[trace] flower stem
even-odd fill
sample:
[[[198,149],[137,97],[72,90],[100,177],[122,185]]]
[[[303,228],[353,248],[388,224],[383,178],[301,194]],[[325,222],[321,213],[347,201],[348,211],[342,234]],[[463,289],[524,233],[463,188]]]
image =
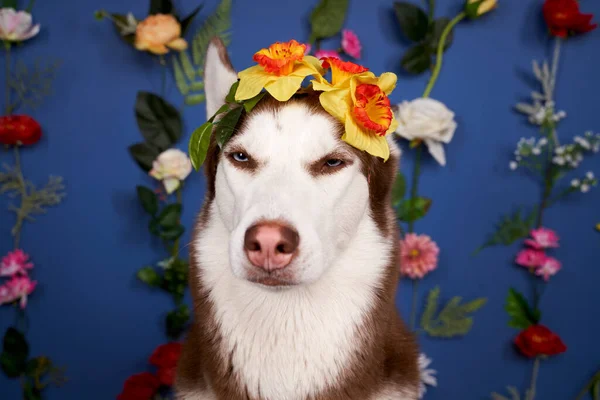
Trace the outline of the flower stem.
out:
[[[412,284],[412,297],[411,306],[410,323],[410,327],[411,331],[415,331],[416,319],[417,309],[416,311],[417,306],[418,288],[418,279],[413,279]]]
[[[429,0],[429,6],[428,15],[430,23],[432,21],[433,21],[435,6],[435,0]]]
[[[440,72],[442,64],[443,58],[444,49],[448,35],[452,30],[456,24],[466,17],[466,13],[461,12],[453,19],[448,24],[445,28],[441,35],[437,50],[436,61],[434,69],[424,93],[422,97],[427,98],[430,94],[436,82]]]
[[[175,258],[178,256],[180,243],[180,238],[179,238],[175,240],[175,241],[172,252],[172,257]],[[182,182],[177,190],[176,189],[176,194],[177,204],[182,204],[182,188],[183,184]],[[179,225],[180,221],[178,221]]]
[[[413,171],[411,185],[411,206],[413,206],[415,202],[418,195],[418,185],[420,173],[421,157],[422,149],[422,145],[418,145],[415,151],[415,165]],[[409,221],[408,232],[411,233],[414,231],[414,220]]]
[[[541,358],[537,357],[534,362],[532,374],[532,376],[529,389],[526,396],[525,400],[533,400],[535,399],[536,389],[536,385],[539,371],[540,363],[540,359]]]
[[[600,371],[598,371],[588,382],[584,388],[580,391],[575,400],[582,400],[599,381],[600,383]]]
[[[10,86],[9,81],[10,83],[11,52],[11,46],[9,42],[5,42],[5,47],[6,55],[5,59],[6,65],[5,69],[6,81],[5,86],[6,84],[5,91],[5,102],[6,100],[5,107],[6,107],[5,112],[6,115],[10,115],[12,111],[10,93]]]
[[[166,61],[163,55],[161,55],[159,59],[162,67],[162,77],[161,92],[161,96],[164,98],[166,94],[166,86],[167,72],[167,68]]]
[[[20,159],[19,146],[15,144],[14,148],[15,168],[14,170],[18,180],[21,200],[21,205],[17,211],[16,214],[17,221],[13,230],[14,242],[14,248],[17,249],[19,248],[21,231],[24,219],[23,207],[23,203],[27,196],[26,190],[27,190],[24,178],[22,172]]]

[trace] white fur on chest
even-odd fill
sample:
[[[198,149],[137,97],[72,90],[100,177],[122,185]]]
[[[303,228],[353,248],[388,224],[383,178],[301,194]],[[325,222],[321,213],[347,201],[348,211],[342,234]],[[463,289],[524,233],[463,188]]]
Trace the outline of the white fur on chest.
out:
[[[210,298],[214,304],[218,326],[223,337],[223,355],[231,358],[235,374],[251,395],[271,400],[293,400],[306,398],[334,385],[352,361],[352,356],[360,342],[362,321],[372,307],[375,288],[381,283],[392,245],[383,240],[370,217],[365,216],[349,248],[315,284],[277,292],[258,287],[233,275],[229,266],[228,239],[229,235],[213,208],[210,212],[209,222],[194,244],[201,264],[203,284],[210,290]]]

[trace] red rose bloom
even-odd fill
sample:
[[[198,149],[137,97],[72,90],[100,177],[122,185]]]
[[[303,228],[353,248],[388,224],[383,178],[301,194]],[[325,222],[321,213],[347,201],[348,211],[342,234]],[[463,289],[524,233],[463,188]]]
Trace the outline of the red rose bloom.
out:
[[[132,376],[126,380],[122,393],[117,398],[117,400],[151,400],[156,393],[160,386],[160,382],[156,376],[147,372],[137,374]]]
[[[182,344],[177,342],[172,342],[160,346],[154,351],[149,360],[151,364],[159,368],[157,374],[157,375],[162,385],[172,386],[174,381],[177,365],[181,352]]]
[[[582,14],[579,10],[579,6],[577,0],[545,0],[543,7],[543,15],[552,35],[565,38],[571,33],[585,33],[595,29],[597,25],[591,23],[593,16],[592,14]]]
[[[567,348],[559,336],[550,331],[548,328],[542,325],[533,325],[519,333],[515,340],[515,344],[522,354],[531,358],[543,355],[550,356],[565,352]]]
[[[41,128],[38,122],[29,116],[21,115],[12,115],[10,116],[4,116],[0,117],[0,143],[8,145],[14,145],[18,144],[27,145],[32,145],[39,141],[42,135]]]

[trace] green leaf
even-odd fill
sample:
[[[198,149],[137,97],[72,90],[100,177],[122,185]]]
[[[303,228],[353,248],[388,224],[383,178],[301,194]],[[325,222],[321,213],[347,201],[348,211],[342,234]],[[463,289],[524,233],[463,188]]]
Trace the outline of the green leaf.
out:
[[[191,84],[190,89],[190,90],[195,91],[199,91],[204,89],[204,83],[201,81],[195,81]]]
[[[181,204],[176,203],[174,204],[170,204],[163,208],[157,219],[159,224],[163,227],[173,227],[178,225],[181,216],[182,208]]]
[[[189,144],[189,151],[190,159],[195,170],[197,170],[201,167],[205,160],[210,142],[210,138],[213,127],[213,122],[206,122],[193,132]]]
[[[426,71],[430,66],[432,62],[431,59],[431,52],[426,44],[418,44],[408,49],[402,58],[401,62],[401,66],[408,72],[415,75],[420,74]]]
[[[497,245],[501,245],[508,246],[520,239],[527,237],[530,231],[534,226],[537,215],[537,208],[534,208],[530,214],[525,218],[521,215],[522,211],[519,209],[511,216],[505,216],[497,226],[496,231],[482,246],[475,250],[474,255],[485,248]]]
[[[538,323],[541,316],[540,309],[532,310],[524,296],[513,288],[510,288],[506,302],[505,309],[511,318],[508,324],[511,327],[519,329],[525,329],[534,324]]]
[[[173,68],[175,80],[177,86],[180,93],[184,96],[188,94],[190,89],[185,78],[182,68],[178,61],[176,57],[173,57]]]
[[[0,356],[0,367],[9,378],[15,378],[23,374],[26,368],[26,364],[29,353],[29,346],[23,334],[13,327],[9,327],[5,334],[3,342],[3,350]]]
[[[148,14],[150,15],[159,14],[172,14],[173,12],[173,5],[171,0],[150,0],[150,6]]]
[[[419,219],[424,217],[427,213],[432,203],[432,199],[422,197],[418,197],[414,199],[407,199],[402,201],[399,205],[397,212],[397,216],[400,221],[409,222],[415,221]]]
[[[149,172],[152,168],[153,161],[157,158],[160,153],[160,151],[151,145],[147,143],[142,142],[129,146],[128,150],[130,154],[136,162],[140,168],[146,172]]]
[[[157,236],[160,234],[160,226],[158,220],[159,219],[153,218],[154,219],[150,220],[148,228],[150,233]]]
[[[5,352],[1,352],[0,355],[0,367],[4,373],[8,378],[16,378],[22,375],[25,369],[25,364],[23,359],[19,359],[12,355]]]
[[[400,205],[405,195],[406,189],[406,179],[402,173],[398,172],[392,188],[392,204],[395,208]]]
[[[191,23],[202,7],[202,5],[196,7],[192,12],[181,21],[181,35],[183,38],[187,32]]]
[[[429,20],[427,14],[419,7],[413,4],[406,2],[395,2],[394,5],[396,16],[400,24],[402,30],[406,37],[415,42],[419,42],[424,39],[428,32],[429,24]]]
[[[24,400],[41,400],[42,398],[42,394],[40,390],[35,387],[31,381],[25,381],[24,385],[23,386],[23,392]]]
[[[339,33],[343,26],[347,11],[349,2],[348,0],[321,0],[317,6],[313,10],[310,18],[311,28],[311,42],[313,39],[317,40],[331,37]]]
[[[166,320],[166,328],[167,334],[171,339],[176,339],[182,335],[186,328],[190,319],[190,311],[186,304],[182,304],[176,309],[168,313]]]
[[[205,95],[203,94],[193,94],[195,95],[190,95],[186,96],[184,101],[186,105],[191,106],[199,104],[205,101]]]
[[[431,25],[427,36],[426,41],[428,43],[430,52],[434,54],[436,53],[438,48],[442,33],[446,27],[450,22],[450,18],[443,17],[434,21]],[[453,41],[453,31],[451,30],[447,36],[446,41],[444,47],[445,52],[451,45]]]
[[[230,89],[225,99],[226,103],[230,103],[234,104],[238,102],[235,99],[235,94],[239,86],[239,80],[237,80],[230,88]]]
[[[421,328],[428,334],[433,337],[441,337],[448,338],[466,335],[472,327],[473,323],[473,318],[471,314],[483,307],[488,300],[485,298],[478,298],[467,303],[461,304],[462,298],[457,296],[453,297],[438,314],[440,291],[439,285],[429,292],[425,308],[421,320]]]
[[[597,380],[590,390],[590,394],[593,400],[600,400],[600,380]]]
[[[191,63],[191,61],[186,51],[181,51],[179,55],[183,69],[187,78],[192,81],[196,78],[196,73]],[[202,82],[194,82],[194,85],[190,88],[193,90],[201,90],[204,86]],[[201,86],[193,86],[198,84]]]
[[[231,16],[232,0],[222,0],[214,13],[207,18],[204,23],[194,36],[191,47],[194,64],[198,67],[203,68],[208,47],[211,40],[215,37],[219,37],[227,47],[230,41],[230,35],[228,31],[231,27]]]
[[[152,287],[159,287],[162,283],[163,279],[156,271],[152,266],[148,266],[139,270],[136,275],[138,279]]]
[[[222,148],[229,139],[233,133],[244,109],[243,107],[236,107],[228,112],[216,123],[215,136],[218,145]]]
[[[117,32],[119,37],[126,43],[133,46],[135,42],[135,29],[129,25],[127,15],[123,14],[113,13],[107,13],[111,17],[110,19],[114,27]],[[101,12],[97,12],[97,19],[103,13]]]
[[[249,113],[264,96],[265,96],[266,92],[262,92],[252,98],[245,101],[244,101],[243,105],[246,112],[247,113]]]
[[[9,8],[16,9],[17,7],[17,0],[4,0],[3,3],[2,7],[5,8]]]
[[[180,237],[182,236],[185,231],[185,228],[181,225],[176,225],[178,226],[173,226],[166,228],[160,233],[160,237],[166,240],[176,240]]]
[[[139,128],[146,141],[163,151],[175,144],[182,134],[182,123],[180,114],[175,107],[159,96],[148,92],[138,92],[135,107],[136,120]]]
[[[142,206],[146,212],[153,216],[158,212],[158,206],[159,208],[158,200],[157,196],[151,189],[138,185],[136,189],[137,189],[138,198]]]

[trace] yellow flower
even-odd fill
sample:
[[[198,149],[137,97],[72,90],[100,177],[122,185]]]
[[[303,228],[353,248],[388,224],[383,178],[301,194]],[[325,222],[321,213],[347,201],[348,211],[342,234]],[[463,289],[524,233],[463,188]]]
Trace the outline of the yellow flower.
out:
[[[471,18],[476,18],[480,16],[493,10],[497,5],[498,0],[467,0],[465,7],[466,14]]]
[[[318,79],[318,81],[312,81],[313,89],[317,91],[328,91],[336,88],[349,87],[350,83],[350,78],[355,75],[364,73],[368,71],[368,69],[360,65],[347,61],[348,62],[343,61],[336,57],[327,57],[320,59],[323,61],[322,65],[324,69],[331,69],[332,75],[331,83],[324,79]]]
[[[599,222],[596,226],[596,231],[597,229],[600,233],[600,224]]]
[[[279,101],[287,101],[296,93],[305,78],[311,75],[318,79],[324,72],[318,59],[312,56],[305,56],[306,45],[300,44],[294,40],[285,43],[277,42],[267,49],[263,49],[256,53],[253,58],[259,65],[251,67],[238,73],[239,85],[235,95],[235,101],[247,100],[259,94],[263,88]]]
[[[324,66],[332,67],[332,83],[312,81],[314,89],[324,91],[320,96],[320,101],[325,110],[345,125],[345,132],[342,139],[351,145],[374,156],[381,157],[386,161],[389,157],[389,147],[385,136],[394,131],[398,125],[391,108],[388,96],[395,87],[397,79],[396,75],[392,73],[384,73],[379,77],[357,65],[346,65],[340,68],[341,63],[326,59]],[[342,75],[343,69],[350,75]],[[357,73],[351,75],[351,68]]]
[[[148,16],[145,20],[140,22],[136,28],[135,45],[136,49],[150,52],[154,54],[161,55],[168,53],[168,48],[180,51],[187,49],[187,42],[181,37],[181,26],[174,16],[169,14],[158,14]]]

